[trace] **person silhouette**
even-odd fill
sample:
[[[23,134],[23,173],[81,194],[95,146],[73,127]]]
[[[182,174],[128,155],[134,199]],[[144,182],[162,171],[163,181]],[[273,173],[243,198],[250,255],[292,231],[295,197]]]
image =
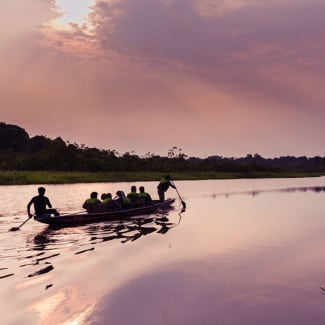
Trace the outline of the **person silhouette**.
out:
[[[34,210],[36,218],[45,214],[52,214],[56,216],[60,215],[57,211],[56,209],[53,209],[49,199],[45,195],[46,189],[43,187],[39,187],[38,190],[39,195],[33,197],[29,203],[28,202],[27,208],[28,216],[31,218],[33,216],[30,210],[31,210],[31,206],[34,205]],[[48,206],[51,209],[47,209]]]
[[[172,184],[171,180],[171,176],[169,175],[167,175],[163,177],[157,187],[159,199],[162,203],[165,199],[165,192],[169,189],[167,188],[171,187],[175,189],[176,187]]]

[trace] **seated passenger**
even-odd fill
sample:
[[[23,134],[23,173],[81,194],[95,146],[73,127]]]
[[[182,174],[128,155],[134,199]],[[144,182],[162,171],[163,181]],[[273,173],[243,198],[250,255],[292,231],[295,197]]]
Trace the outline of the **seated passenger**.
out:
[[[117,198],[116,196],[115,201],[120,205],[122,209],[129,209],[130,207],[130,199],[126,197],[124,192],[122,191],[118,191],[116,192]]]
[[[98,211],[102,205],[100,200],[98,200],[98,194],[97,192],[93,192],[90,194],[90,198],[87,199],[84,203],[82,207],[88,211],[86,212],[98,212]]]
[[[137,190],[136,186],[131,186],[131,192],[127,194],[127,198],[129,198],[131,202],[131,203],[136,200],[138,199],[138,193],[136,192]]]
[[[112,195],[111,193],[107,193],[102,195],[102,203],[106,208],[106,210],[117,210],[119,209],[119,205],[116,201],[112,199]]]
[[[107,198],[107,194],[105,193],[104,192],[101,196],[101,199],[103,205],[105,199]]]
[[[144,205],[146,206],[148,205],[152,205],[152,200],[150,194],[146,193],[144,188],[142,185],[139,189],[140,193],[139,191],[138,197],[142,199],[144,201]]]
[[[142,207],[144,204],[143,200],[139,198],[139,193],[136,192],[137,190],[136,186],[132,186],[131,188],[131,192],[126,196],[130,199],[130,207],[133,208]]]

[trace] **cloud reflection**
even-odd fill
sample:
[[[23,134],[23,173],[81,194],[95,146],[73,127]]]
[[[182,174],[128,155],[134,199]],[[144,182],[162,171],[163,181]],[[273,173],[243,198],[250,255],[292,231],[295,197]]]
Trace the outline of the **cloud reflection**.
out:
[[[279,324],[290,323],[298,324],[317,323],[323,318],[323,309],[316,294],[307,289],[263,282],[257,283],[249,276],[245,279],[232,278],[232,283],[228,282],[223,274],[202,274],[199,266],[202,261],[196,261],[196,263],[182,265],[183,271],[179,270],[155,272],[147,274],[124,285],[100,300],[93,312],[84,324],[114,324],[118,325],[127,324],[248,324]],[[304,307],[307,303],[310,307],[307,313]]]
[[[323,238],[321,230],[309,232],[307,226],[298,238],[292,234],[280,243],[279,234],[274,235],[272,242],[268,237],[273,232],[270,222],[265,230],[258,226],[256,235],[249,234],[248,242],[242,241],[236,244],[237,233],[248,232],[245,228],[254,226],[246,215],[238,213],[241,219],[245,219],[242,225],[238,224],[229,227],[228,232],[219,220],[217,224],[221,230],[216,228],[211,219],[207,219],[209,226],[203,227],[202,221],[197,221],[193,238],[187,238],[188,251],[179,253],[178,258],[164,263],[145,273],[140,273],[136,277],[132,274],[113,291],[109,291],[95,306],[92,314],[88,318],[85,324],[102,323],[122,325],[127,324],[249,324],[295,324],[320,323],[323,317],[323,302],[319,294],[319,282],[322,277],[322,271],[319,267],[319,258],[324,253]],[[191,251],[191,247],[196,247],[204,244],[206,237],[211,238],[197,256]],[[222,248],[223,238],[219,231],[226,232],[227,249]],[[277,228],[286,228],[285,222],[277,220]],[[213,228],[210,235],[207,228]]]

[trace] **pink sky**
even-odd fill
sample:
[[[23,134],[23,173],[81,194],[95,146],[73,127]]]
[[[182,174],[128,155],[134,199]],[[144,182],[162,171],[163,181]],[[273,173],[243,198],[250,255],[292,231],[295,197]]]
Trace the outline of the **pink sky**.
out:
[[[88,0],[80,0],[78,8],[74,7],[78,1],[66,0],[2,0],[0,7],[0,106],[1,110],[0,121],[21,126],[32,136],[43,135],[53,138],[60,136],[65,140],[120,152],[133,151],[140,155],[150,152],[166,156],[169,148],[177,146],[190,156],[222,155],[227,157],[258,153],[266,157],[285,155],[325,156],[325,19],[325,4],[323,0]]]

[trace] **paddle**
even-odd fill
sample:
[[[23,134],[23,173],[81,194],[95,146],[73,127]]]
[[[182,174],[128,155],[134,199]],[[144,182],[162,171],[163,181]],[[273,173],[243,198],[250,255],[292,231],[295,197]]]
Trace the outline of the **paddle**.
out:
[[[26,222],[30,219],[32,219],[32,217],[28,217],[20,226],[16,227],[12,227],[9,231],[16,231],[20,229],[25,223],[28,223]]]
[[[183,209],[186,209],[186,204],[182,199],[178,191],[176,186],[175,185],[174,181],[172,181],[172,185],[173,184],[178,195],[183,207]]]

